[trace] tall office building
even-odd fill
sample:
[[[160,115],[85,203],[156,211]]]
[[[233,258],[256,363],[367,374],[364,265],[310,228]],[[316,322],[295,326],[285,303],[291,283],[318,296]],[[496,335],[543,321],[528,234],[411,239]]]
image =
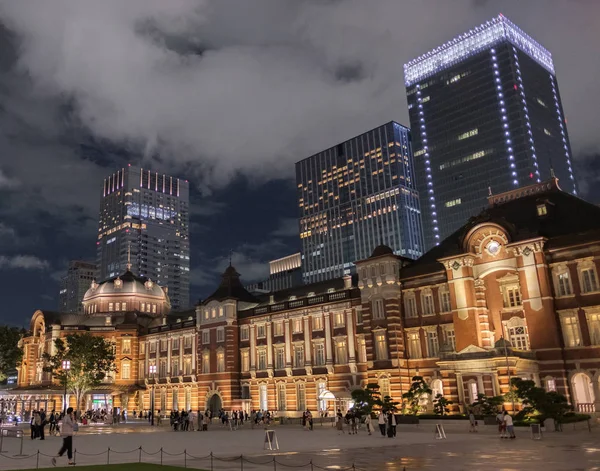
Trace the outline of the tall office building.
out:
[[[549,177],[552,166],[563,190],[577,194],[577,187],[572,166],[572,156],[552,56],[548,51],[505,17],[500,15],[478,27],[413,60],[404,66],[418,190],[420,194],[426,247],[431,248],[460,227],[469,218],[485,207],[489,190],[495,194],[531,184]]]
[[[59,311],[73,313],[82,312],[82,302],[84,294],[89,288],[92,281],[96,276],[96,263],[78,260],[70,261],[67,273],[61,280],[61,287],[59,295]]]
[[[103,182],[97,246],[97,260],[99,281],[118,276],[126,270],[129,252],[135,273],[148,278],[167,288],[173,310],[188,308],[189,302],[189,268],[190,264],[189,231],[189,185],[187,181],[138,167],[128,166],[107,177]]]
[[[302,256],[303,280],[307,283],[335,278],[354,271],[354,262],[369,257],[377,245],[384,244],[392,248],[396,254],[417,259],[423,252],[423,240],[418,195],[414,182],[413,161],[409,129],[395,122],[390,122],[296,163],[296,174]]]
[[[295,253],[269,262],[269,278],[263,281],[255,282],[244,287],[251,293],[265,293],[285,290],[299,286],[303,284],[302,273],[301,253]]]

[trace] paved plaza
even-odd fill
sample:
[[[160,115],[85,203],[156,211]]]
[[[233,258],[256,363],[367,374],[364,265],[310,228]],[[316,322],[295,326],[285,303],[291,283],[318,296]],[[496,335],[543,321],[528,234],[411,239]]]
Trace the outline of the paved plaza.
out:
[[[600,427],[594,427],[590,433],[582,423],[575,427],[566,425],[563,433],[546,433],[542,440],[531,440],[528,429],[517,429],[517,440],[500,440],[493,426],[481,427],[479,433],[468,433],[466,423],[445,424],[447,440],[436,440],[434,436],[434,422],[418,425],[403,425],[398,427],[398,436],[394,439],[384,438],[379,434],[339,435],[335,429],[317,424],[312,432],[302,430],[299,426],[273,426],[280,446],[279,451],[263,450],[265,432],[263,428],[250,429],[247,425],[235,432],[216,425],[207,432],[174,432],[165,427],[158,429],[139,424],[115,426],[91,426],[83,428],[74,439],[78,466],[96,464],[135,462],[161,463],[161,447],[163,464],[208,470],[245,470],[250,471],[273,470],[310,469],[311,460],[315,469],[346,469],[354,465],[357,470],[475,470],[537,470],[552,471],[600,469]],[[20,459],[14,456],[19,452],[19,439],[5,439],[0,464],[0,470],[43,468],[51,466],[49,455],[53,455],[62,441],[56,437],[49,437],[44,441],[25,439],[23,454],[31,457]],[[244,454],[243,468],[238,458]],[[214,452],[212,462],[207,456]]]

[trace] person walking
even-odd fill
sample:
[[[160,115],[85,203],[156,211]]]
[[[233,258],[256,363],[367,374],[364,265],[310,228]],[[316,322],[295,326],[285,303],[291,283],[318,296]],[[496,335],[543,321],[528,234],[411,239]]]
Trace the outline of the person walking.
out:
[[[384,414],[383,411],[380,411],[378,417],[378,423],[380,430],[382,436],[385,437],[386,435],[386,419]]]
[[[52,436],[56,431],[56,422],[57,424],[56,416],[57,418],[55,410],[52,410],[49,420],[50,425],[49,430],[49,434]]]
[[[388,414],[387,418],[388,428],[389,428],[388,433],[388,437],[393,438],[397,437],[396,436],[396,423],[395,416],[392,410]]]
[[[75,465],[73,458],[73,433],[78,430],[78,426],[73,416],[73,408],[69,407],[62,421],[61,430],[61,435],[63,439],[63,443],[62,446],[58,452],[57,456],[52,458],[52,465],[56,466],[57,458],[62,457],[66,451],[69,465]]]
[[[44,409],[41,409],[39,415],[40,419],[40,423],[39,427],[38,432],[40,439],[41,440],[45,440],[45,435],[46,415]]]
[[[507,411],[504,411],[504,425],[505,423],[507,433],[510,435],[510,439],[515,439],[516,437],[514,431],[513,418],[509,415]]]
[[[368,433],[368,435],[372,435],[372,430],[371,417],[370,413],[366,415],[365,422],[365,423]]]
[[[313,418],[312,414],[308,409],[306,412],[306,419],[308,423],[308,427],[311,432],[313,429]]]
[[[474,415],[473,410],[470,410],[469,414],[469,418],[470,426],[469,432],[477,432],[477,425],[478,425]]]
[[[336,415],[336,426],[337,430],[343,434],[344,433],[343,426],[343,421],[344,419],[340,410],[338,408],[338,411]]]
[[[496,421],[498,425],[498,429],[500,436],[500,438],[507,438],[505,425],[504,420],[504,414],[503,412],[499,412],[496,417]]]

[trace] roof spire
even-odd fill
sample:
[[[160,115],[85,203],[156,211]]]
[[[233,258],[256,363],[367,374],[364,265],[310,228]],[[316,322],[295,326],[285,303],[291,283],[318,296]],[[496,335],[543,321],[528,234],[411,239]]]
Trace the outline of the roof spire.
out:
[[[129,242],[128,241],[127,259],[127,271],[131,271],[132,266],[130,257],[131,255],[130,247],[131,249],[131,243]]]

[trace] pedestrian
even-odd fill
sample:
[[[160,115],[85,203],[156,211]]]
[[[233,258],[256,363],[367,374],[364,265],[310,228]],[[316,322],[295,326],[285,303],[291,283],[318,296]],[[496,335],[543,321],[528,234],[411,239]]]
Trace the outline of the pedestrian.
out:
[[[470,426],[469,432],[477,432],[477,425],[478,425],[474,415],[473,410],[470,410],[469,414],[469,418]]]
[[[392,410],[388,414],[387,421],[389,430],[388,433],[388,437],[392,438],[396,437],[396,423],[395,416]]]
[[[365,419],[365,423],[368,433],[368,435],[372,435],[372,430],[371,417],[368,413]]]
[[[500,438],[507,438],[505,425],[504,420],[504,414],[503,412],[499,412],[496,417],[496,421],[498,426],[498,430],[500,435]]]
[[[338,411],[336,415],[336,426],[337,430],[343,434],[344,433],[343,426],[343,417],[341,412],[338,408]]]
[[[378,417],[378,423],[380,430],[382,436],[385,437],[386,435],[386,419],[384,414],[383,411],[380,411]]]
[[[61,435],[63,438],[63,443],[56,457],[52,457],[52,463],[55,467],[57,462],[56,458],[61,457],[67,452],[68,462],[69,465],[75,465],[73,458],[73,433],[78,430],[78,426],[73,417],[73,408],[69,407],[62,421],[61,430]]]
[[[38,432],[40,439],[41,440],[45,440],[45,426],[47,422],[46,421],[46,414],[44,410],[45,409],[41,409],[39,415],[40,421],[39,419],[40,426],[39,424]]]
[[[204,425],[204,417],[201,411],[199,409],[198,412],[198,431],[203,431]]]
[[[57,422],[56,418],[56,414],[55,410],[52,410],[49,420],[50,425],[49,430],[49,434],[52,435],[55,433],[56,429],[56,422]]]
[[[504,425],[505,423],[507,433],[510,435],[510,439],[515,439],[516,437],[514,431],[513,418],[509,415],[507,411],[504,411]]]
[[[308,409],[306,412],[306,418],[308,422],[309,430],[312,431],[313,429],[313,419],[312,414]]]

